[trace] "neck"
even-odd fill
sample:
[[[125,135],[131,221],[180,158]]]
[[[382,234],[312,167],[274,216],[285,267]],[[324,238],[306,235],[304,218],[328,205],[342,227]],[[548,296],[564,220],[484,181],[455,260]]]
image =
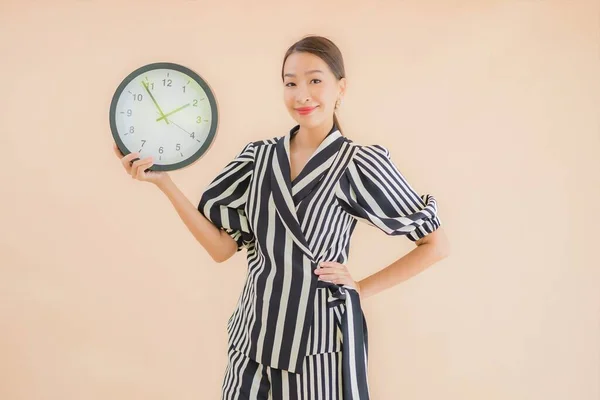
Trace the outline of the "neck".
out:
[[[331,130],[334,124],[333,119],[332,119],[317,126],[309,128],[301,125],[299,129],[295,135],[292,141],[295,142],[295,146],[298,146],[304,148],[314,149],[318,147],[328,134]]]

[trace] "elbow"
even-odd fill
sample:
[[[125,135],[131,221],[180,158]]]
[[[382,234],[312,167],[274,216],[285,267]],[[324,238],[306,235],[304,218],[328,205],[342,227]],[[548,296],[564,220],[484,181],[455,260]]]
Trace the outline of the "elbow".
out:
[[[220,252],[218,253],[212,253],[210,254],[212,259],[218,264],[222,263],[228,260],[234,254],[229,253],[225,254],[224,252]]]
[[[228,237],[226,238],[230,239],[227,242],[223,243],[211,252],[210,253],[211,257],[215,262],[219,264],[224,262],[230,259],[237,251],[237,244]],[[231,245],[231,243],[232,242],[235,244]]]
[[[206,251],[213,261],[219,264],[224,262],[231,256],[226,254],[220,246],[209,243],[201,239],[197,238],[198,241]]]
[[[439,261],[447,257],[451,254],[449,243],[448,244],[447,242],[442,245],[437,245],[436,248],[436,253]]]
[[[450,255],[450,246],[446,243],[442,243],[435,241],[437,242],[432,242],[424,243],[429,250],[434,263],[440,261],[444,259]]]
[[[451,247],[447,236],[441,227],[435,231],[424,237],[418,240],[416,243],[418,246],[426,244],[433,254],[437,262],[449,256],[451,252]]]
[[[451,254],[451,247],[448,239],[446,235],[442,231],[442,235],[438,235],[438,240],[436,240],[434,245],[435,247],[435,252],[439,261],[447,257]]]
[[[215,262],[219,264],[224,262],[231,258],[237,251],[237,244],[230,236],[226,234],[222,231],[220,231],[215,239],[207,242],[200,240],[199,241],[203,246],[213,260]]]
[[[218,264],[222,263],[227,260],[227,258],[220,256],[218,256],[211,254],[211,258],[214,259],[212,260]]]

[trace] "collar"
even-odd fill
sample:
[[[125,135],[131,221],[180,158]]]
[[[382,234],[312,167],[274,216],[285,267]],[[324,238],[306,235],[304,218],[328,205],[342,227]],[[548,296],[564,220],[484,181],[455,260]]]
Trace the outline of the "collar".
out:
[[[342,136],[337,125],[334,122],[331,129],[329,131],[325,138],[333,134],[339,134],[339,136]],[[301,125],[296,125],[290,130],[288,135],[290,140],[298,133],[300,126]]]

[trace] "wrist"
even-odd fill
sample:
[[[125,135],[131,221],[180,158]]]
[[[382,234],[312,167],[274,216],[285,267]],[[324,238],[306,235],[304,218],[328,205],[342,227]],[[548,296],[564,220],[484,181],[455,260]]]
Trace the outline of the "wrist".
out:
[[[355,281],[355,283],[356,289],[360,297],[363,298],[363,295],[361,283],[360,281]]]
[[[164,174],[166,175],[160,180],[156,182],[155,183],[155,184],[161,191],[166,192],[172,187],[174,183],[173,182],[168,174]]]
[[[370,296],[367,278],[365,278],[360,281],[356,282],[359,289],[359,294],[362,300]]]

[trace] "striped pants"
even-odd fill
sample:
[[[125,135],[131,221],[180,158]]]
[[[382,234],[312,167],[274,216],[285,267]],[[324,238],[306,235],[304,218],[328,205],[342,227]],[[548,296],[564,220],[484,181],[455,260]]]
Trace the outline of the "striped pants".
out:
[[[255,362],[231,346],[228,352],[228,362],[222,387],[222,400],[343,400],[342,375],[342,351],[310,355],[305,357],[302,373],[294,373],[269,367]]]

